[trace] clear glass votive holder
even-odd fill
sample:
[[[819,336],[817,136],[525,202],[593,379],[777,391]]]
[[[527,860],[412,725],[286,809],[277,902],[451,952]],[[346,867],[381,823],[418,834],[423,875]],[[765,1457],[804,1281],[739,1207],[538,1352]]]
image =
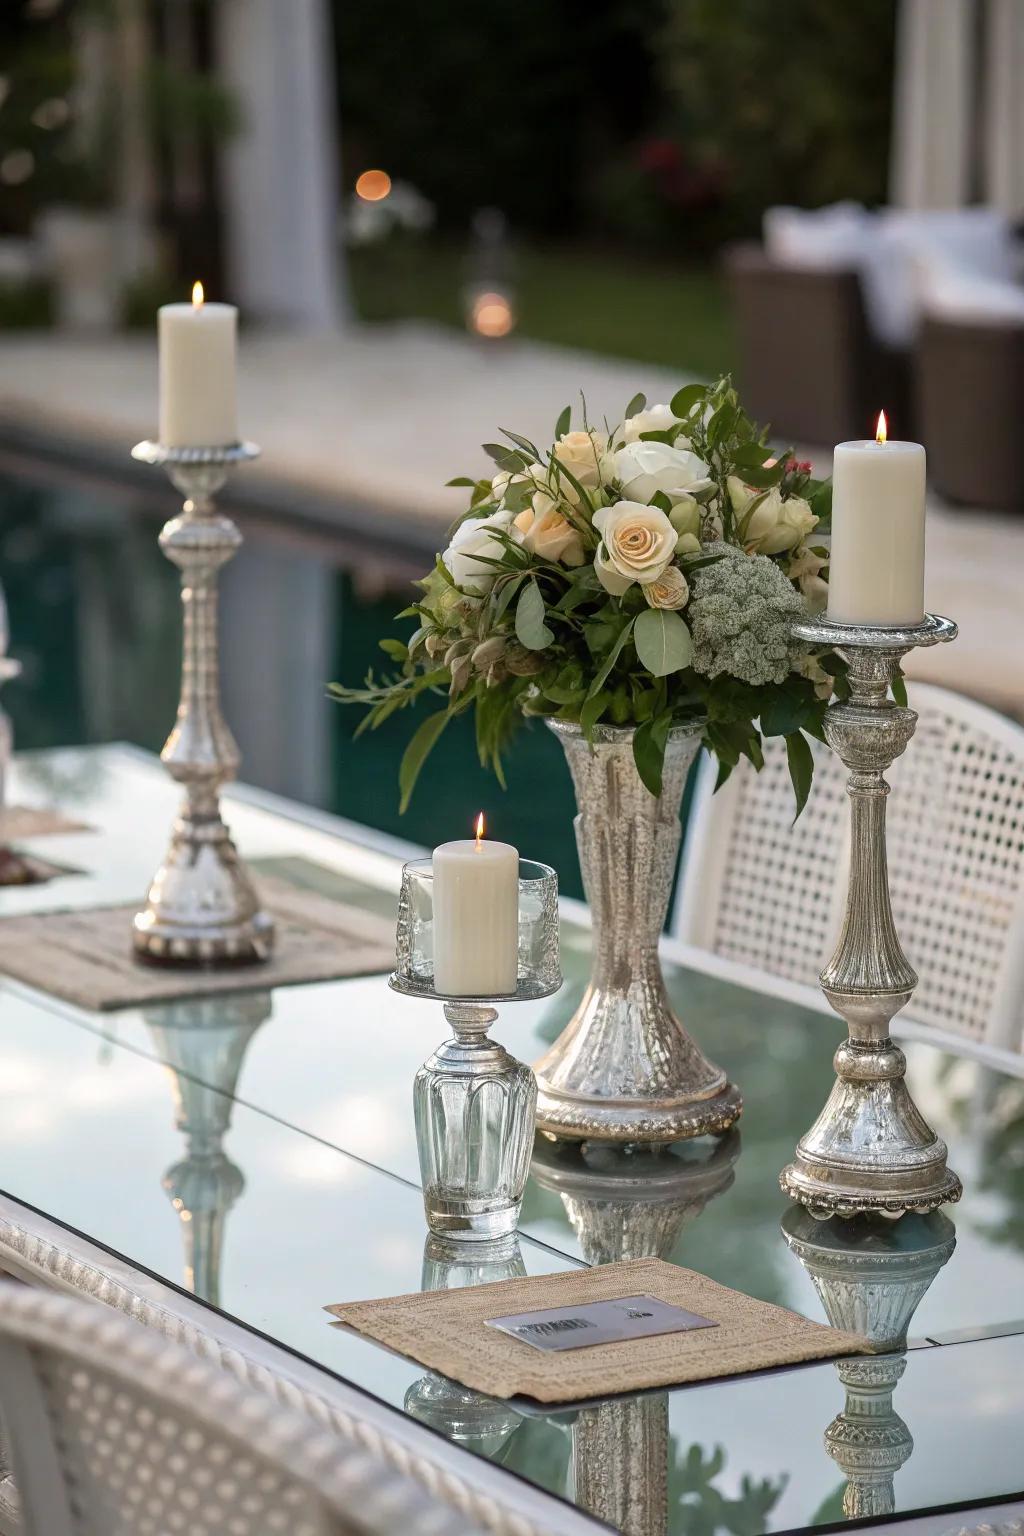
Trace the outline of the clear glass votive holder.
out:
[[[414,1112],[426,1220],[432,1233],[472,1241],[488,1241],[515,1232],[532,1152],[537,1091],[533,1072],[487,1035],[498,1014],[495,1003],[543,999],[561,986],[557,876],[550,867],[530,860],[519,860],[518,984],[514,993],[475,998],[445,996],[434,990],[432,868],[430,859],[407,863],[403,869],[396,939],[396,968],[389,985],[403,995],[441,1001],[454,1038],[442,1042],[419,1070],[414,1081]]]

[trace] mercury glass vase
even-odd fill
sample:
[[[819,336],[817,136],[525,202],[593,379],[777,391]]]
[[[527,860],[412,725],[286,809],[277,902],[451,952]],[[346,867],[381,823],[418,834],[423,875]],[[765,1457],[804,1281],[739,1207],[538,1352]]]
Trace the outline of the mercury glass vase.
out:
[[[671,1009],[658,950],[673,886],[681,837],[680,809],[687,775],[699,749],[703,720],[673,727],[666,746],[662,794],[656,798],[643,785],[633,760],[633,729],[597,726],[591,746],[577,724],[549,721],[566,753],[579,807],[575,827],[584,887],[593,919],[593,970],[582,1002],[557,1040],[535,1065],[538,1088],[537,1126],[554,1138],[654,1144],[725,1131],[738,1119],[743,1100],[722,1069],[706,1058]]]

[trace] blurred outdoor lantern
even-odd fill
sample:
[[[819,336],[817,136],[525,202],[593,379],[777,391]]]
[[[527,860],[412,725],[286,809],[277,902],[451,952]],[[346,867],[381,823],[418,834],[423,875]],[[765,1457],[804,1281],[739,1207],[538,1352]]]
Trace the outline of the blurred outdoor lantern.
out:
[[[485,292],[476,296],[472,303],[470,318],[471,329],[481,336],[491,338],[500,338],[508,335],[515,326],[515,317],[510,300],[505,295],[494,292]]]
[[[479,211],[473,218],[471,247],[467,267],[467,279],[464,289],[464,309],[467,327],[472,333],[489,340],[498,340],[509,336],[516,326],[514,291],[510,275],[511,261],[507,236],[507,220],[499,209],[488,208]]]
[[[360,174],[355,183],[355,190],[357,197],[367,202],[378,202],[386,198],[390,193],[392,186],[391,177],[385,172],[378,169],[370,169]]]

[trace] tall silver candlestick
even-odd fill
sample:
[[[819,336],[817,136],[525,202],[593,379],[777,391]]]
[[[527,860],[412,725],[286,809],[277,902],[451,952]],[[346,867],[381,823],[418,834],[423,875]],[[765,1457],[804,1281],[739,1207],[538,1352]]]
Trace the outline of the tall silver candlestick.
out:
[[[163,467],[185,499],[182,512],[165,524],[159,539],[161,550],[180,569],[184,625],[181,694],[175,724],[160,755],[172,777],[184,787],[185,795],[165,859],[154,877],[145,908],[133,918],[134,948],[143,959],[165,963],[255,962],[265,960],[272,950],[274,930],[224,824],[218,803],[222,784],[236,777],[241,755],[220,710],[217,584],[219,569],[235,555],[243,540],[234,522],[215,508],[213,499],[233,467],[258,457],[259,449],[249,442],[219,447],[173,448],[145,441],[131,450],[135,459]]]
[[[851,801],[850,874],[845,918],[836,951],[819,977],[826,1000],[849,1024],[849,1037],[833,1058],[837,1077],[828,1103],[779,1178],[784,1191],[822,1217],[877,1211],[896,1216],[910,1210],[925,1212],[960,1198],[961,1181],[946,1165],[947,1149],[923,1119],[904,1082],[906,1058],[889,1036],[891,1018],[909,1002],[918,979],[901,948],[891,910],[885,842],[886,771],[907,746],[916,726],[917,714],[894,703],[888,694],[902,657],[913,648],[955,639],[958,627],[947,619],[928,614],[921,625],[900,628],[847,625],[822,620],[797,622],[792,630],[799,639],[836,650],[847,660],[851,698],[831,705],[824,720],[827,741],[849,770],[848,791]]]

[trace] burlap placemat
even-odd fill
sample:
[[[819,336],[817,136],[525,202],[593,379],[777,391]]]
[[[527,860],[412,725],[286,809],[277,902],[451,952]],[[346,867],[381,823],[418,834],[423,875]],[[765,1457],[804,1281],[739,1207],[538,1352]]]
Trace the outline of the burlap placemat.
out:
[[[85,823],[66,817],[59,810],[43,807],[10,806],[0,809],[0,845],[31,837],[89,831],[94,830]]]
[[[263,901],[276,922],[275,950],[269,961],[249,966],[199,969],[150,966],[135,959],[131,947],[131,918],[139,904],[12,917],[0,920],[0,971],[86,1009],[103,1011],[205,995],[272,988],[390,970],[394,963],[394,922],[273,877],[263,876],[256,880]]]
[[[698,1273],[655,1259],[640,1259],[593,1268],[508,1280],[494,1284],[327,1306],[326,1310],[368,1337],[475,1390],[503,1399],[520,1394],[545,1402],[565,1402],[705,1380],[870,1350],[862,1338],[810,1321],[790,1311],[731,1290]],[[705,1317],[720,1326],[570,1350],[563,1353],[543,1353],[516,1338],[485,1326],[486,1319],[523,1312],[647,1294]]]

